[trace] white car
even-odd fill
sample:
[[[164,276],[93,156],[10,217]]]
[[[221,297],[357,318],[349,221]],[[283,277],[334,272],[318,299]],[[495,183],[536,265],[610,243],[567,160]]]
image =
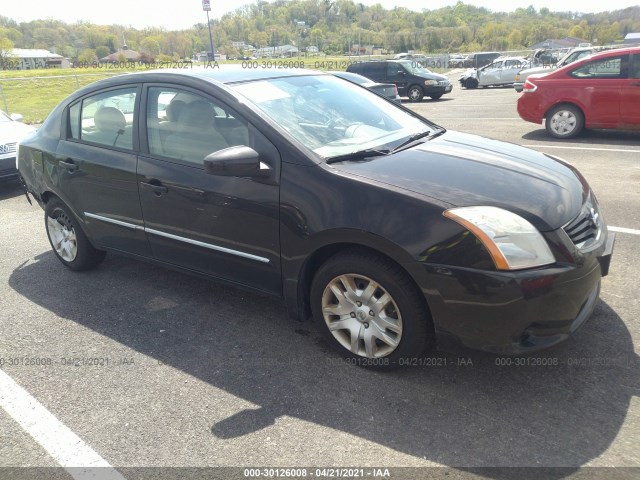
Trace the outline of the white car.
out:
[[[16,161],[18,142],[37,130],[33,127],[22,123],[22,115],[16,114],[9,115],[0,110],[0,181],[16,178],[18,174],[16,167]]]
[[[469,69],[460,76],[459,81],[462,87],[469,89],[492,86],[509,86],[513,84],[517,72],[531,65],[529,61],[521,57],[500,57],[491,63],[478,69]]]

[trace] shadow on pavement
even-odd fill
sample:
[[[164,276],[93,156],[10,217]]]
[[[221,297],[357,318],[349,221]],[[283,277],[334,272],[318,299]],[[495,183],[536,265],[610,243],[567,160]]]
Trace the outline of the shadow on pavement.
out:
[[[282,302],[113,255],[97,270],[79,275],[66,270],[49,251],[13,271],[8,282],[14,290],[36,304],[68,320],[84,326],[225,391],[258,405],[211,425],[211,434],[220,439],[236,438],[263,429],[285,415],[339,430],[410,455],[472,472],[482,467],[517,466],[558,466],[576,468],[594,460],[609,448],[621,429],[632,398],[640,389],[639,363],[629,332],[620,317],[605,302],[600,302],[592,318],[574,337],[562,345],[532,357],[505,358],[474,352],[435,352],[425,365],[405,368],[391,373],[377,373],[345,363],[328,346],[313,324],[289,321]],[[500,472],[477,470],[486,476],[501,478]]]
[[[627,147],[632,146],[640,146],[640,131],[600,130],[584,130],[581,134],[574,138],[566,140],[561,139],[557,139],[549,135],[543,127],[538,129],[531,131],[521,137],[526,140],[532,140],[543,141],[549,143],[558,143],[559,145],[576,146],[583,144],[587,147],[593,148],[593,146],[602,145],[609,149],[612,145],[619,145]]]

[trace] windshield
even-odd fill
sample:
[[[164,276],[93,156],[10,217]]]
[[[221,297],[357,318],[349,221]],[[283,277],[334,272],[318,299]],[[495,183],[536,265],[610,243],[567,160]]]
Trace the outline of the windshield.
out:
[[[401,63],[409,72],[415,75],[428,74],[432,73],[430,70],[417,61],[408,62],[410,61],[406,61]]]
[[[269,79],[231,85],[234,90],[249,100],[304,146],[325,159],[366,150],[389,150],[401,144],[410,137],[423,132],[434,132],[439,128],[408,113],[368,90],[330,75],[311,75]]]

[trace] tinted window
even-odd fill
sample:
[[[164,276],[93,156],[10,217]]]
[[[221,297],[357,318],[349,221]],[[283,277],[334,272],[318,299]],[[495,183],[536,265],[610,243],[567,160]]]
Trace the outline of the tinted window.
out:
[[[608,57],[606,58],[592,61],[585,64],[580,67],[573,70],[570,75],[576,78],[602,79],[627,77],[627,73],[626,69],[628,61],[628,57]]]
[[[247,123],[240,119],[234,112],[207,98],[191,92],[173,88],[153,87],[148,90],[147,111],[147,131],[150,153],[156,155],[184,161],[202,166],[204,158],[211,153],[234,145],[248,145],[249,136]]]
[[[636,54],[632,56],[632,63],[630,71],[630,77],[636,79],[640,78],[640,54]]]
[[[88,97],[82,101],[81,112],[81,119],[80,140],[103,145],[129,149],[133,149],[133,135],[134,115],[137,87],[113,90]],[[74,139],[79,132],[74,129],[72,120],[71,125],[71,134]],[[73,114],[77,115],[74,105],[70,110],[70,116],[73,121]]]

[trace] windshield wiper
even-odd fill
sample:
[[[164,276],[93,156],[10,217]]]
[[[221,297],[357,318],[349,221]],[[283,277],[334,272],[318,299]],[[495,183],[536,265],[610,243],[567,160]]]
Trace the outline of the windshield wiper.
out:
[[[441,127],[440,126],[439,130],[433,131],[427,131],[418,133],[413,135],[392,150],[391,153],[394,153],[402,150],[408,147],[415,142],[425,137],[429,137],[431,139],[436,137],[444,133],[447,130]]]
[[[387,149],[367,149],[345,154],[336,156],[328,158],[326,161],[327,164],[335,163],[347,160],[360,160],[372,157],[388,155],[391,151]]]

